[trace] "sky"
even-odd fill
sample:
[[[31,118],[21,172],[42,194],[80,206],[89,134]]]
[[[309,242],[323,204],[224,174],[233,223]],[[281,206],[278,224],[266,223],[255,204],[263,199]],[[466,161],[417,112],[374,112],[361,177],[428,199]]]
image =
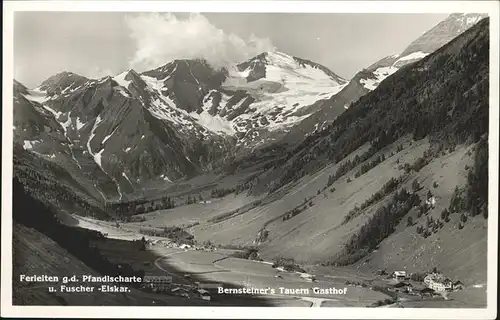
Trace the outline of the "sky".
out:
[[[49,77],[59,72],[70,71],[91,78],[98,78],[109,75],[115,75],[131,68],[139,72],[156,68],[174,59],[191,58],[203,58],[215,67],[222,67],[232,63],[244,61],[264,51],[280,51],[322,64],[340,76],[349,79],[359,71],[386,56],[400,53],[415,39],[446,18],[448,14],[332,13],[146,13],[95,12],[16,12],[14,19],[14,78],[32,89]]]

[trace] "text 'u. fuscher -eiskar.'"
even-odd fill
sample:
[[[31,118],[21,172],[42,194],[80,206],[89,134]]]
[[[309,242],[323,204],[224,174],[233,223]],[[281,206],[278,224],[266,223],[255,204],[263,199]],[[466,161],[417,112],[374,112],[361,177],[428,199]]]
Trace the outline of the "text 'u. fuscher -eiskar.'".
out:
[[[312,294],[321,295],[333,295],[346,294],[348,288],[333,288],[335,287],[325,288],[314,287],[312,288],[288,288],[284,287],[270,288],[271,287],[265,288],[246,287],[242,288],[230,288],[218,287],[218,294],[244,294],[265,295],[272,294],[295,295],[308,295]]]

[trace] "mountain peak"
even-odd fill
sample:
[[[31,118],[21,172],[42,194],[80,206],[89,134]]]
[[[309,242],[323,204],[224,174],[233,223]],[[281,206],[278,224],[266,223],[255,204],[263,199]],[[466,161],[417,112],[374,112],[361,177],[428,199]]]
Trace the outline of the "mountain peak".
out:
[[[485,13],[453,13],[449,15],[446,20],[451,19],[469,19],[469,23],[474,24],[478,22],[482,19],[489,16]],[[472,21],[475,20],[475,22]]]
[[[36,89],[40,91],[46,91],[50,95],[61,92],[71,87],[77,87],[88,81],[89,79],[83,76],[68,71],[64,71],[52,76],[47,79],[40,84]]]
[[[283,52],[279,51],[267,51],[269,52],[264,52],[264,53],[267,58],[274,59],[293,59],[293,56]]]
[[[23,85],[23,84],[15,79],[13,81],[14,86],[15,86],[26,89],[27,91],[27,87]]]
[[[428,54],[433,52],[465,31],[487,16],[487,14],[479,13],[452,13],[447,18],[425,33],[413,42],[405,49],[401,55],[403,57],[416,52],[422,52]]]
[[[374,90],[379,83],[405,65],[420,60],[452,40],[487,16],[487,14],[479,13],[452,13],[445,19],[411,43],[400,55],[396,55],[388,56],[378,61],[371,65],[360,75],[362,80],[361,84],[368,90]]]
[[[28,88],[18,81],[14,79],[13,84],[14,93],[17,94],[15,93],[27,94],[28,92]]]
[[[136,83],[134,84],[140,83],[142,84],[143,82],[139,74],[133,69],[127,69],[127,70],[111,78],[114,81],[119,85],[123,87],[128,88],[129,84],[132,83]]]
[[[278,51],[266,51],[268,52],[263,52],[253,57],[248,60],[241,63],[239,64],[248,63],[254,63],[258,62],[271,65],[280,65],[293,63],[294,59],[294,57],[288,54]]]
[[[135,77],[139,77],[139,75],[134,69],[130,68],[131,69],[128,69],[115,76],[116,77],[126,77],[130,76]]]
[[[345,84],[347,81],[330,70],[326,67],[318,63],[282,52],[278,51],[267,51],[269,52],[264,52],[244,62],[238,64],[236,67],[239,72],[243,74],[247,74],[246,79],[250,82],[265,77],[267,71],[273,73],[272,69],[286,70],[291,71],[293,70],[314,69],[320,70],[336,83],[340,85]]]

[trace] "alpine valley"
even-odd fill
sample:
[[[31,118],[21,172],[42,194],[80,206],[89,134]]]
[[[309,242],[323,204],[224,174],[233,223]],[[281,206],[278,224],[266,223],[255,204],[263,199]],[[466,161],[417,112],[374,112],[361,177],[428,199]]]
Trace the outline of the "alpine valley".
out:
[[[15,139],[26,149],[48,160],[79,171],[93,182],[95,188],[105,199],[115,197],[119,199],[146,184],[159,180],[171,183],[231,164],[235,156],[250,154],[253,150],[277,143],[286,132],[319,109],[315,101],[328,98],[340,91],[347,82],[321,65],[277,52],[267,52],[229,69],[215,70],[203,60],[176,60],[158,68],[139,74],[133,70],[128,70],[116,76],[93,80],[68,72],[58,74],[48,79],[35,89],[29,90],[17,81],[14,85],[15,119]]]
[[[352,79],[345,79],[318,63],[281,52],[264,52],[248,60],[218,70],[202,59],[178,59],[142,73],[132,69],[96,80],[67,71],[55,75],[31,89],[14,80],[14,215],[18,257],[28,257],[35,270],[45,263],[50,252],[76,260],[74,273],[89,268],[103,274],[114,273],[102,265],[120,260],[145,273],[168,269],[170,274],[211,274],[199,279],[239,284],[242,275],[263,286],[275,286],[280,281],[307,286],[304,279],[314,273],[319,286],[344,288],[346,282],[359,283],[341,302],[319,302],[303,295],[297,301],[314,306],[359,306],[389,304],[408,306],[480,307],[486,304],[486,272],[488,199],[489,21],[485,14],[453,14],[411,43],[403,52],[381,59],[357,73]],[[453,293],[452,299],[430,299],[429,304],[391,293],[387,279],[374,276],[378,270],[400,270],[419,275],[434,269],[460,282],[468,289]],[[167,239],[177,245],[178,259],[148,243],[150,250],[132,254],[130,250],[116,251],[120,240],[140,239],[144,236],[158,242]],[[106,261],[97,262],[68,243],[73,233],[85,247],[98,248]],[[107,236],[106,244],[90,244],[78,229],[94,229]],[[46,301],[76,303],[73,298],[45,296]],[[150,300],[137,290],[134,302],[143,304]],[[153,265],[143,262],[151,249],[156,255]],[[56,241],[35,246],[35,240],[45,237]],[[129,304],[106,295],[111,304]],[[26,297],[17,291],[18,302],[26,304]],[[273,261],[274,266],[258,263],[252,260]],[[164,304],[177,304],[167,299]],[[186,252],[185,248],[201,249]]]

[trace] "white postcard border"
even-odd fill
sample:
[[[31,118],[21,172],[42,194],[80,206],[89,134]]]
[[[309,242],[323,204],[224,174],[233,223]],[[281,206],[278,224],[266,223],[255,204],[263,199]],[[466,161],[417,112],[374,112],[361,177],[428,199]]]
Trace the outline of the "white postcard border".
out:
[[[2,151],[2,229],[1,308],[3,317],[76,317],[99,318],[103,317],[122,318],[270,318],[325,319],[336,318],[355,319],[362,318],[385,319],[401,319],[408,318],[431,319],[445,318],[452,319],[476,319],[495,318],[497,306],[498,179],[499,99],[498,93],[499,22],[499,6],[497,1],[208,1],[5,1],[3,12],[3,102],[2,132],[3,136]],[[12,173],[13,134],[12,130],[13,39],[13,20],[15,11],[57,11],[184,12],[297,12],[390,13],[429,13],[482,12],[490,14],[490,102],[489,153],[489,202],[488,233],[488,285],[487,308],[482,309],[382,308],[308,308],[286,307],[273,308],[267,307],[125,307],[12,306]]]

